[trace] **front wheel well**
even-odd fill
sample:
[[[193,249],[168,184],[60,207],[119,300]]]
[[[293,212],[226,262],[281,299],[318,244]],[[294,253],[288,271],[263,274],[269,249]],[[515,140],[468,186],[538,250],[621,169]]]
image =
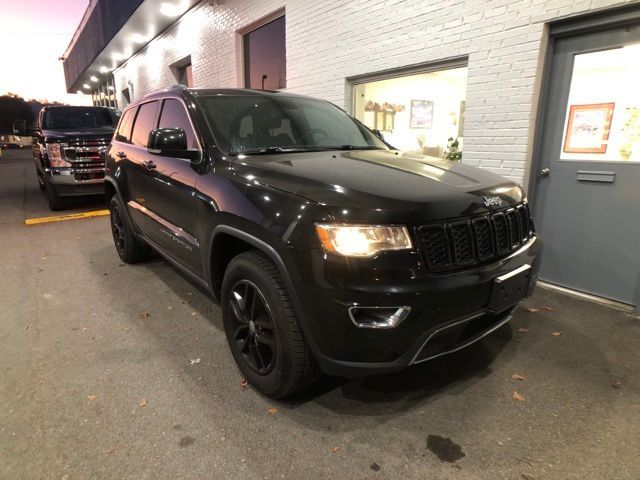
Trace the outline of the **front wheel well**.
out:
[[[223,279],[227,267],[231,260],[238,255],[247,251],[257,249],[253,245],[235,236],[225,233],[220,233],[215,236],[211,254],[212,270],[212,281],[214,293],[217,298],[220,298]]]
[[[111,184],[109,181],[105,182],[105,199],[108,206],[108,204],[112,197],[116,194],[116,190],[112,183]]]

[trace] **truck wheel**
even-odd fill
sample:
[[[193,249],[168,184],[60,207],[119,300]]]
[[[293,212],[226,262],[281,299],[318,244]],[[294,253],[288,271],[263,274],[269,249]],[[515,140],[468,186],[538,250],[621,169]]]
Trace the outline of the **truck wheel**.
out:
[[[44,180],[36,168],[36,174],[37,178],[38,186],[41,191],[44,191],[45,189],[45,184]]]
[[[56,211],[61,210],[66,206],[62,198],[57,194],[52,186],[48,183],[44,181],[44,189],[47,197],[49,209],[52,211]]]
[[[123,206],[118,197],[114,194],[109,203],[111,228],[115,246],[118,254],[122,261],[126,263],[136,263],[147,260],[151,257],[151,250],[149,246],[137,238],[133,232],[126,219]]]
[[[260,392],[272,398],[286,397],[312,384],[321,374],[314,356],[305,340],[286,287],[278,269],[267,257],[255,250],[237,255],[227,267],[222,286],[222,308],[224,328],[231,351],[240,370],[249,383]]]

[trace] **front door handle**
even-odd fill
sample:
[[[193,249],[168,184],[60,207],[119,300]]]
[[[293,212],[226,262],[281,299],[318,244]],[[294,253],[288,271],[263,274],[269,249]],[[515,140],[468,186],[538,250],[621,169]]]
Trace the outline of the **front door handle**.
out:
[[[126,153],[124,152],[118,152],[117,151],[116,156],[121,159],[126,159],[127,157]]]
[[[543,168],[539,173],[539,174],[541,177],[545,177],[549,176],[551,172],[549,168]]]
[[[147,169],[154,169],[158,166],[151,160],[148,160],[143,162]]]

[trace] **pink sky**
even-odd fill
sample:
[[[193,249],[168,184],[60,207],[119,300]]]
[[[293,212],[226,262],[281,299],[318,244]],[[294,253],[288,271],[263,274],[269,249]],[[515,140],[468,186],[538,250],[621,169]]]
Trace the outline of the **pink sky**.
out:
[[[2,50],[0,65],[0,95],[10,92],[16,93],[28,99],[32,98],[54,100],[72,104],[91,104],[90,95],[70,95],[66,93],[62,63],[58,59],[65,51],[76,29],[89,2],[88,0],[0,0],[0,43]]]

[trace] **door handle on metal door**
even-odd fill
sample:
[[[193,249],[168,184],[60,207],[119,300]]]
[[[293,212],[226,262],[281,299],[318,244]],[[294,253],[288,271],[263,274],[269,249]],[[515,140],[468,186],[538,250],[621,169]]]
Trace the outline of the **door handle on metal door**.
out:
[[[549,176],[551,172],[549,168],[543,168],[539,173],[539,174],[541,177],[545,177]]]
[[[116,155],[118,158],[123,159],[127,158],[127,156],[125,152],[117,152]]]
[[[154,169],[158,166],[151,160],[148,160],[143,162],[147,169]]]

